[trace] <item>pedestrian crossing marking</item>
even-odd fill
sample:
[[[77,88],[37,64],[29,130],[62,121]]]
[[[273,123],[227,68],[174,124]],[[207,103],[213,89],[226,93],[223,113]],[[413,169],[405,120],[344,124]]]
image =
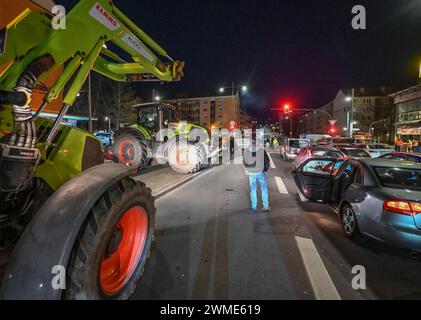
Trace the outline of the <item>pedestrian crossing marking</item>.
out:
[[[270,166],[272,169],[276,169],[276,167],[270,154],[269,152],[268,154],[270,161]]]
[[[279,193],[284,194],[289,194],[283,181],[281,177],[274,176],[277,187],[279,191]]]
[[[295,237],[298,247],[302,257],[307,274],[309,278],[315,295],[317,300],[342,300],[325,266],[316,248],[312,239],[310,239],[299,237]]]

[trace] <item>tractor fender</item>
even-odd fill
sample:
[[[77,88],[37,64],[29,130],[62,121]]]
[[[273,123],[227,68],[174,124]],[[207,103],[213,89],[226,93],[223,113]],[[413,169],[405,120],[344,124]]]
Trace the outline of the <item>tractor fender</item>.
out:
[[[124,134],[140,134],[142,133],[138,130],[132,127],[125,127],[127,128],[120,129],[114,133],[114,137],[116,137],[120,136]]]
[[[0,299],[19,300],[51,300],[60,299],[62,295],[61,288],[53,288],[53,281],[57,275],[52,268],[66,268],[75,242],[81,228],[91,209],[101,196],[111,187],[123,178],[134,174],[133,168],[127,166],[111,163],[105,163],[89,169],[77,177],[73,178],[56,191],[36,214],[26,228],[11,255],[0,291]]]
[[[133,125],[133,126],[122,128],[118,130],[118,131],[114,133],[114,138],[116,138],[119,136],[126,134],[139,135],[143,136],[146,140],[150,140],[151,138],[151,136],[147,129],[139,125]]]

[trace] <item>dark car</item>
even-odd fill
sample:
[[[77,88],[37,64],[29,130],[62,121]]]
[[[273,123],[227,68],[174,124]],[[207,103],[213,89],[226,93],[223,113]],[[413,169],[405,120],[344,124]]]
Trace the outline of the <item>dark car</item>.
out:
[[[412,154],[408,153],[398,152],[393,152],[380,156],[380,158],[384,159],[395,160],[408,161],[417,163],[421,163],[421,155]]]
[[[340,160],[325,158],[309,159],[293,172],[301,200],[330,204],[340,215],[344,232],[350,238],[363,234],[377,240],[392,244],[400,248],[409,250],[413,252],[421,253],[421,165],[413,162],[364,158]]]

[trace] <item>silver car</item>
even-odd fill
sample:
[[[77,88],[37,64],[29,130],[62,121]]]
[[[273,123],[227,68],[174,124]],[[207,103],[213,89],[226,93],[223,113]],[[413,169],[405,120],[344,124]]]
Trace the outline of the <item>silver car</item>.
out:
[[[372,158],[377,158],[385,154],[395,151],[392,147],[386,144],[361,144],[357,146],[360,147],[358,148],[364,149],[369,153]]]
[[[347,237],[352,238],[362,234],[374,239],[417,253],[421,253],[421,165],[413,162],[366,158],[356,159],[309,159],[293,172],[301,201],[310,201],[330,204],[340,216],[344,232]]]

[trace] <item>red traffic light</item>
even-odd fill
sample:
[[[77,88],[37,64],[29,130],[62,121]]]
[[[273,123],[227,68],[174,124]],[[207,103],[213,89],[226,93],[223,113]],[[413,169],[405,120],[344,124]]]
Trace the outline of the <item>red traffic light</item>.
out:
[[[284,107],[284,113],[290,113],[291,111],[291,106],[289,104],[285,104]]]
[[[330,133],[333,134],[335,134],[337,132],[336,128],[331,127],[333,128],[330,129]]]

